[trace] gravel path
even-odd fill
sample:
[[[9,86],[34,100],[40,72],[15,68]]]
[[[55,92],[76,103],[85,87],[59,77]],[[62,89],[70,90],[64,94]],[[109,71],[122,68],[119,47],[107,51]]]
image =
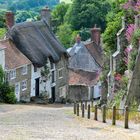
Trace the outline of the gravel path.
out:
[[[0,140],[140,140],[140,131],[132,129],[126,130],[120,127],[114,127],[110,125],[101,123],[102,122],[97,122],[93,120],[81,119],[81,117],[76,117],[74,116],[72,111],[73,111],[71,107],[65,107],[61,105],[57,106],[53,105],[54,106],[46,106],[26,105],[0,105]]]

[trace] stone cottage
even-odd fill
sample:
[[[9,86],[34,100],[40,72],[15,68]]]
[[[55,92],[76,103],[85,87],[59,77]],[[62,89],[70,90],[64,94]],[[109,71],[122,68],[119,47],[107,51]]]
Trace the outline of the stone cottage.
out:
[[[94,98],[100,97],[101,95],[101,85],[99,81],[99,75],[102,69],[103,62],[102,55],[102,49],[100,45],[100,29],[95,27],[92,29],[91,30],[91,40],[88,40],[84,42],[82,42],[80,36],[77,36],[75,45],[71,48],[69,52],[70,56],[69,61],[69,90],[68,99],[73,100],[88,100]]]
[[[31,82],[31,64],[32,64],[30,60],[19,51],[12,42],[8,39],[0,41],[0,48],[4,47],[3,64],[4,62],[3,69],[5,70],[6,74],[7,82],[8,80],[9,84],[15,87],[15,94],[18,102],[19,101],[24,101],[29,102],[30,100]]]
[[[6,15],[6,21],[8,29],[7,35],[6,36],[22,54],[28,58],[32,64],[31,67],[31,79],[31,84],[30,97],[43,95],[47,95],[49,99],[52,99],[52,102],[59,102],[64,98],[66,97],[68,88],[68,80],[67,75],[65,78],[65,74],[66,76],[68,72],[67,65],[68,55],[66,51],[59,41],[57,39],[53,33],[51,29],[50,20],[50,11],[48,7],[46,7],[41,11],[41,15],[42,17],[40,21],[30,22],[25,22],[17,24],[14,24],[14,16],[12,12],[7,12]]]

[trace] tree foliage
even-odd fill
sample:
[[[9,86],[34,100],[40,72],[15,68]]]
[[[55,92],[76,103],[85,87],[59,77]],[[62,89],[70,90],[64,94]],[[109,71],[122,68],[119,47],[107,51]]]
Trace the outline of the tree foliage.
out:
[[[0,102],[8,103],[12,103],[10,104],[16,103],[16,99],[13,87],[10,86],[5,80],[5,74],[3,70],[1,64],[0,67]]]
[[[59,26],[63,24],[64,24],[64,18],[67,12],[69,5],[70,4],[61,3],[60,4],[56,6],[52,12],[52,21],[53,23],[54,31],[57,31],[58,27]]]
[[[72,6],[70,8],[69,14],[67,18],[67,22],[71,24],[73,29],[76,30],[78,30],[82,28],[83,27],[89,28],[94,26],[94,24],[96,24],[102,28],[104,31],[106,23],[105,19],[106,15],[110,9],[110,6],[108,2],[103,0],[74,0]]]

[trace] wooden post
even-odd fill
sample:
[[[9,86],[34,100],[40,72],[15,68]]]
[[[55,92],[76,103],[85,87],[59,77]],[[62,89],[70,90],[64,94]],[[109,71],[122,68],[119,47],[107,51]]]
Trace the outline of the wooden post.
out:
[[[88,113],[87,116],[88,114],[87,118],[90,119],[90,103],[88,106]]]
[[[124,128],[128,129],[129,128],[128,124],[129,118],[129,110],[127,105],[125,108],[125,115],[124,113],[125,117],[125,121]]]
[[[87,110],[87,101],[85,101],[85,110]]]
[[[98,118],[97,120],[98,109],[96,104],[95,106],[95,110],[94,114],[95,112],[94,116],[94,120],[96,120],[97,122]]]
[[[113,108],[112,112],[113,110],[112,115],[112,125],[116,125],[116,106],[113,106]]]
[[[84,109],[84,104],[82,104],[82,118],[84,118],[84,113],[85,107]]]
[[[77,116],[79,116],[79,104],[77,104]]]
[[[106,105],[103,105],[102,110],[102,119],[103,123],[106,123]]]
[[[74,114],[76,114],[76,103],[74,101]]]

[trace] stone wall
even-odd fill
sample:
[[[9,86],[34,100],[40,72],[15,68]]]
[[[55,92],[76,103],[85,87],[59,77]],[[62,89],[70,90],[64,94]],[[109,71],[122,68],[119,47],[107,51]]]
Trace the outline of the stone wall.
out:
[[[69,88],[69,92],[67,98],[67,100],[73,101],[88,100],[89,94],[89,88],[87,86],[75,85],[70,85]]]
[[[56,94],[56,100],[54,101],[58,102],[62,102],[63,99],[65,99],[68,93],[68,58],[64,56],[62,56],[60,61],[57,63],[56,64],[56,91],[54,92],[56,92],[55,96]],[[60,89],[61,87],[65,87],[67,89],[63,92],[65,92],[62,97],[60,94]],[[59,77],[59,72],[60,68],[62,71],[62,77]]]
[[[21,67],[17,69],[16,70],[16,78],[12,80],[9,81],[9,84],[15,87],[15,84],[19,82],[20,84],[20,101],[24,101],[29,102],[30,100],[31,86],[31,65],[32,64],[28,65],[28,71],[26,75],[22,75],[21,72],[22,67]],[[27,89],[24,91],[22,91],[21,87],[21,83],[23,80],[27,80]]]

